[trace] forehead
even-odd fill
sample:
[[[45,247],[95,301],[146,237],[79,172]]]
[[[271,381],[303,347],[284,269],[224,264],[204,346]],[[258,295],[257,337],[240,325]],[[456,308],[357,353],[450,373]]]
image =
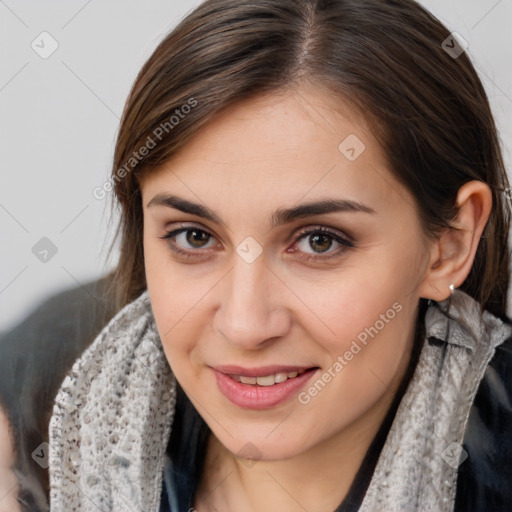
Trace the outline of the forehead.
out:
[[[348,200],[372,203],[373,210],[393,202],[393,196],[406,197],[407,193],[389,171],[383,151],[369,129],[365,120],[351,105],[336,98],[326,90],[309,87],[271,95],[257,97],[231,106],[206,125],[170,160],[144,177],[141,185],[145,206],[155,194],[166,192],[180,192],[185,198],[227,208],[231,205],[259,206],[263,215],[264,205],[271,203],[276,207],[289,203],[296,203],[302,199],[312,200],[335,196]]]
[[[338,158],[344,154],[339,151],[339,144],[349,136],[356,137],[372,152],[379,149],[378,145],[367,126],[364,118],[351,105],[336,98],[324,88],[304,87],[257,97],[234,104],[224,110],[198,132],[179,154],[172,158],[175,163],[185,160],[207,158],[216,156],[219,163],[243,164],[246,168],[254,163],[256,168],[266,162],[279,163],[295,162],[305,155],[313,154],[320,160]]]

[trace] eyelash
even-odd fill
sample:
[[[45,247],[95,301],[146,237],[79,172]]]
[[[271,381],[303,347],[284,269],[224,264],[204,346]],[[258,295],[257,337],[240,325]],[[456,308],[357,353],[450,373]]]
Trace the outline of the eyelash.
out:
[[[303,239],[316,234],[327,235],[342,246],[338,250],[325,254],[319,253],[316,255],[309,254],[300,258],[306,261],[314,260],[317,261],[323,261],[332,259],[338,257],[345,252],[346,249],[353,248],[354,244],[348,239],[343,237],[338,233],[322,226],[318,226],[313,228],[303,228],[299,233],[294,245]],[[214,236],[206,230],[195,226],[186,226],[168,232],[164,235],[157,238],[168,240],[170,248],[173,252],[177,253],[187,258],[201,257],[195,254],[200,250],[187,251],[183,249],[172,239],[184,232],[191,231],[203,232],[212,237]],[[298,252],[298,248],[291,251],[294,253]]]

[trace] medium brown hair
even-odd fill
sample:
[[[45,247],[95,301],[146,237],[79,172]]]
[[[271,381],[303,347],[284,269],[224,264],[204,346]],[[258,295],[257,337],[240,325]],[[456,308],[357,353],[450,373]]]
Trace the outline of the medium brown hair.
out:
[[[455,201],[459,188],[468,181],[479,180],[488,184],[492,192],[493,208],[481,239],[472,268],[461,289],[480,302],[481,307],[502,318],[506,318],[506,302],[509,279],[508,235],[510,218],[510,207],[503,192],[509,189],[496,128],[484,88],[466,53],[456,57],[446,52],[442,45],[451,32],[416,2],[408,0],[208,0],[191,13],[162,41],[142,68],[131,90],[123,113],[115,151],[112,181],[121,212],[116,238],[120,240],[120,257],[113,281],[113,300],[117,309],[132,301],[146,288],[143,246],[143,214],[139,180],[153,169],[170,159],[209,121],[225,108],[250,97],[286,89],[303,80],[328,89],[360,110],[372,127],[386,155],[390,171],[413,194],[426,235],[434,237],[449,226],[456,214]],[[142,158],[137,152],[150,141],[157,142]]]

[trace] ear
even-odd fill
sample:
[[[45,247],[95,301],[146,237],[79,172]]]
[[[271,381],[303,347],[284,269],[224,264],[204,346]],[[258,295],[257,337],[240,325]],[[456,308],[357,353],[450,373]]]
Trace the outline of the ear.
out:
[[[430,246],[430,257],[425,277],[419,288],[419,297],[440,301],[450,297],[450,283],[456,288],[462,284],[470,272],[481,236],[489,217],[492,206],[492,194],[488,185],[480,181],[472,181],[463,185],[458,191],[456,203],[458,211],[456,218],[451,224]]]

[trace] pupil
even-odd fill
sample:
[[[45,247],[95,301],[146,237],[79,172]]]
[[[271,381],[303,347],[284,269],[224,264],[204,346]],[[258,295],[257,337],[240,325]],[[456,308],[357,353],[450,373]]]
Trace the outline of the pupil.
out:
[[[318,252],[324,252],[329,249],[332,243],[332,240],[328,236],[321,234],[316,234],[311,237],[311,239],[310,244],[311,248],[315,250],[315,247],[313,247],[313,243],[317,245],[318,246],[322,246]],[[323,244],[321,243],[324,242]]]
[[[193,246],[197,247],[201,247],[202,243],[203,242],[208,241],[207,238],[209,236],[206,232],[198,230],[189,230],[186,237],[188,242]]]

